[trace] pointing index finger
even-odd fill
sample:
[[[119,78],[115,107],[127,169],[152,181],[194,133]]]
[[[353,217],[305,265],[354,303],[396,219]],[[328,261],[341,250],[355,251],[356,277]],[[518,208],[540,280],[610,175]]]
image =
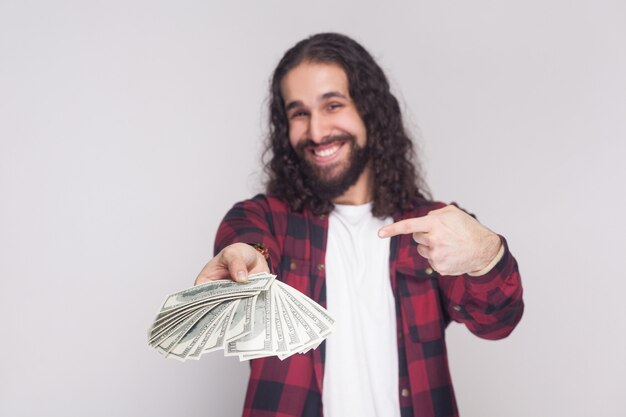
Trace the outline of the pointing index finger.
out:
[[[387,238],[402,234],[411,234],[417,232],[429,232],[431,228],[431,220],[426,216],[422,217],[414,218],[399,221],[389,225],[385,226],[379,230],[378,235],[381,238]]]

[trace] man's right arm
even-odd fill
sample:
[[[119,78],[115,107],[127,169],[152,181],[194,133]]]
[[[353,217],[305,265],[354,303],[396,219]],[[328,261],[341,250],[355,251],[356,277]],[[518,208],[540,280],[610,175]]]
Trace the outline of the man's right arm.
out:
[[[252,199],[237,203],[226,215],[219,227],[216,236],[214,250],[215,257],[209,261],[199,274],[195,281],[195,285],[212,280],[229,278],[239,282],[245,282],[249,274],[260,272],[269,272],[276,269],[272,262],[277,262],[280,256],[279,244],[272,229],[271,213],[268,201],[264,196],[259,195]],[[267,249],[269,259],[257,251],[251,244],[261,245]]]

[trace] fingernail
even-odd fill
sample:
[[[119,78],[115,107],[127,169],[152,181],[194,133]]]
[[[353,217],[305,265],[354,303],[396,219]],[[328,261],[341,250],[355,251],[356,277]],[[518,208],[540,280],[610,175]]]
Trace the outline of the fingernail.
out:
[[[382,229],[378,231],[378,236],[381,238],[383,238],[387,237],[386,231]]]
[[[238,271],[237,274],[237,281],[243,283],[247,281],[245,272],[243,271]]]

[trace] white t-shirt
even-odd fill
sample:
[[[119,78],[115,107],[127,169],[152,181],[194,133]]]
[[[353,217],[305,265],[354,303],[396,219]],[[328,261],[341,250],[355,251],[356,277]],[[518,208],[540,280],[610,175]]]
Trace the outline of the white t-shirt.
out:
[[[324,416],[329,417],[357,416],[362,417],[400,417],[398,390],[398,367],[395,305],[389,275],[389,239],[381,239],[376,235],[379,228],[392,222],[391,218],[382,220],[372,216],[370,203],[363,205],[336,205],[330,215],[326,255],[327,308],[336,321],[336,329],[326,340],[326,356],[322,398]]]

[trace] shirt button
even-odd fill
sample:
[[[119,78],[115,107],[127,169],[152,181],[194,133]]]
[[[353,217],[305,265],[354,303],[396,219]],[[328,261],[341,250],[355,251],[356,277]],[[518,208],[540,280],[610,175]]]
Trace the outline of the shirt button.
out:
[[[323,263],[321,263],[317,265],[317,269],[321,271],[324,270],[325,266]]]
[[[323,220],[325,218],[325,214],[321,214],[320,216],[319,214],[319,218]]]
[[[401,391],[401,396],[407,398],[405,397],[409,397],[410,393],[409,389],[405,388],[404,387]]]
[[[297,269],[297,263],[294,261],[293,260],[290,264],[290,270],[293,271]]]
[[[400,331],[397,335],[398,339],[401,340],[403,339],[403,335]]]
[[[433,270],[431,267],[427,267],[429,268],[426,268],[424,272],[428,275],[432,275],[434,271]]]
[[[455,305],[451,308],[454,308],[452,309],[458,312],[462,310],[462,307],[459,305]]]

